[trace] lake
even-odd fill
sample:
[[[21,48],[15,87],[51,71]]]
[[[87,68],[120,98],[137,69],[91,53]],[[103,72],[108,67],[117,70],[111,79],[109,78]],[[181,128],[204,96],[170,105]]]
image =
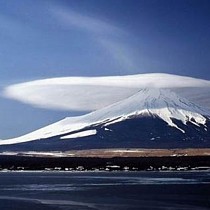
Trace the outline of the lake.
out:
[[[196,172],[188,171],[190,172],[0,172],[0,210],[54,210],[143,210],[165,210],[190,210],[194,209],[199,210],[205,210],[210,209],[210,171]]]

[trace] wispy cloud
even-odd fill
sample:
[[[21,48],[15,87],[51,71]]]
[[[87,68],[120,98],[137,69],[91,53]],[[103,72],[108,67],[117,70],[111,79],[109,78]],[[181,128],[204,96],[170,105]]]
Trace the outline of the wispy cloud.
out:
[[[116,34],[123,33],[123,30],[116,26],[105,21],[103,21],[95,17],[92,17],[87,15],[83,15],[79,13],[69,9],[66,9],[58,7],[54,7],[50,10],[54,16],[57,17],[61,24],[65,25],[67,27],[76,27],[83,30],[99,35]]]
[[[125,36],[129,34],[126,31],[119,27],[114,24],[104,20],[98,19],[100,18],[87,15],[81,14],[72,10],[64,8],[58,7],[54,7],[49,10],[63,26],[63,27],[80,29],[84,32],[88,33],[88,35],[95,39],[96,43],[104,50],[106,54],[108,53],[111,59],[113,59],[116,63],[118,65],[125,70],[133,69],[137,69],[137,64],[132,57],[132,49],[119,40],[124,40]],[[118,41],[116,42],[116,38]]]
[[[124,69],[126,70],[133,69],[133,70],[138,68],[135,61],[134,60],[134,56],[131,56],[134,54],[130,51],[132,51],[129,47],[116,41],[111,40],[107,39],[100,39],[99,41],[102,46],[106,49],[119,65],[120,66]]]

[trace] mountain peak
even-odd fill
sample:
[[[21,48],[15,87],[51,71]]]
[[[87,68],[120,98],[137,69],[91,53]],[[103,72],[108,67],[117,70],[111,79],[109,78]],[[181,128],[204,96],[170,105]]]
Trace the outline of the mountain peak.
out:
[[[158,118],[166,122],[168,125],[177,129],[183,133],[186,131],[175,122],[180,121],[185,125],[189,122],[197,126],[203,125],[205,126],[207,119],[210,115],[207,111],[198,106],[184,98],[180,97],[169,89],[145,88],[140,90],[135,94],[123,100],[101,109],[82,116],[76,117],[70,117],[48,126],[28,134],[24,136],[8,140],[2,141],[1,140],[0,144],[17,143],[34,140],[52,137],[66,134],[72,132],[78,131],[87,127],[90,127],[99,124],[106,126],[123,121],[132,117],[139,118],[146,116],[151,116],[155,118]]]
[[[102,110],[107,111],[107,108],[111,110],[115,115],[122,116],[137,115],[135,116],[142,115],[146,115],[144,114],[150,115],[157,116],[166,122],[171,126],[175,127],[181,131],[185,132],[173,122],[173,119],[180,120],[184,124],[189,121],[199,126],[199,124],[205,125],[206,121],[206,116],[210,116],[210,115],[207,111],[191,102],[185,99],[180,97],[169,89],[147,88],[140,90],[134,95],[126,99],[108,107]]]

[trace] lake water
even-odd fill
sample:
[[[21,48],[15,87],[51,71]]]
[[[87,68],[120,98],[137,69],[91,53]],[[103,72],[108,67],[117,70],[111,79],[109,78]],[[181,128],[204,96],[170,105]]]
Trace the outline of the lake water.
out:
[[[184,210],[205,210],[210,209],[210,172],[0,172],[0,210],[79,210],[151,210],[155,209],[164,210],[173,210],[177,209]]]

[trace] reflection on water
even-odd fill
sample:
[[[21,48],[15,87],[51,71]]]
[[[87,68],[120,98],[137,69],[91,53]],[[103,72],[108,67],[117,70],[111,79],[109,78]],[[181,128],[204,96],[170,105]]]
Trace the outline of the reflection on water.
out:
[[[27,209],[33,210],[38,209],[45,210],[62,209],[69,210],[73,209],[84,210],[82,209],[114,210],[155,209],[168,209],[172,210],[183,209],[187,209],[205,210],[210,209],[210,176],[209,172],[105,172],[42,172],[9,172],[5,173],[0,173],[0,210]]]

